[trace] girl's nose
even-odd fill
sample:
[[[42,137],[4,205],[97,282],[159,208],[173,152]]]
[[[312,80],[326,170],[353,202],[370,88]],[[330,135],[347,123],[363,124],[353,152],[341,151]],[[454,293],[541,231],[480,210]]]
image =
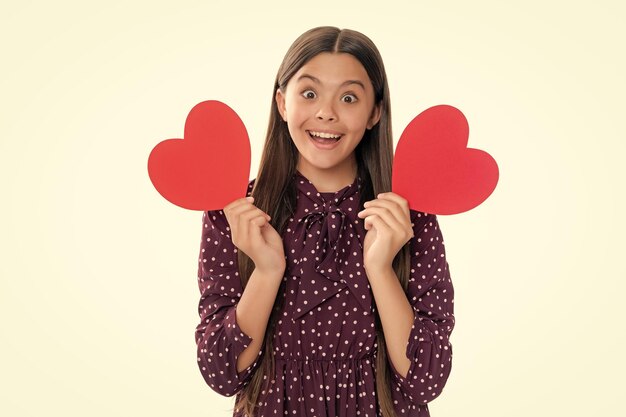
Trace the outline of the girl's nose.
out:
[[[335,114],[333,106],[329,103],[325,101],[320,102],[320,107],[317,112],[316,116],[318,120],[327,120],[332,121],[336,120],[336,114]]]

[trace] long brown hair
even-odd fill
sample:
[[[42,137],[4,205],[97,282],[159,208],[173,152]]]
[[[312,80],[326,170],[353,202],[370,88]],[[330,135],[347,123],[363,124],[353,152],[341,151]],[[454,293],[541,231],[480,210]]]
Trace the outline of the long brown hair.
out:
[[[282,235],[287,221],[294,212],[296,201],[296,188],[292,180],[298,159],[298,152],[290,136],[287,125],[281,118],[275,98],[277,89],[285,93],[288,82],[303,65],[318,54],[324,52],[352,54],[363,65],[373,85],[375,96],[375,104],[381,105],[381,116],[379,121],[371,130],[366,130],[363,138],[355,150],[359,175],[363,181],[360,204],[361,209],[365,201],[371,200],[379,193],[391,191],[391,172],[393,152],[389,91],[385,69],[379,52],[373,42],[366,36],[356,31],[327,26],[309,29],[295,40],[287,52],[276,76],[272,98],[268,129],[258,172],[252,193],[256,206],[270,215],[272,226]],[[263,386],[264,375],[272,375],[274,371],[273,342],[273,332],[283,297],[278,296],[267,325],[261,362],[248,384],[242,389],[235,408],[244,412],[248,416],[253,416],[261,389],[268,390],[268,385]],[[377,397],[384,417],[396,417],[391,396],[391,376],[387,361],[386,344],[379,317],[376,313],[377,346],[376,375]],[[393,267],[405,291],[408,284],[410,261],[409,245],[405,245],[394,258]],[[239,272],[244,289],[254,268],[252,260],[242,252],[238,251]],[[264,383],[269,384],[271,378],[267,377]],[[284,291],[284,282],[279,292]]]

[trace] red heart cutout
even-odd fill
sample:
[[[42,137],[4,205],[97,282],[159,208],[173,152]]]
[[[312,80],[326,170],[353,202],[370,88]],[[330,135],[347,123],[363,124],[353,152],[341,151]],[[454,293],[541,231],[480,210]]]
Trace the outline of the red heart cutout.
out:
[[[193,107],[187,117],[184,130],[184,139],[168,139],[158,143],[150,153],[148,161],[148,170],[151,181],[160,194],[171,203],[187,209],[203,211],[221,209],[237,198],[245,197],[249,180],[251,155],[250,144],[246,128],[240,118],[230,107],[220,101],[208,100],[200,103]]]
[[[414,118],[404,130],[396,148],[393,164],[392,190],[408,200],[411,209],[433,214],[455,214],[467,211],[481,204],[495,189],[499,175],[497,163],[487,152],[477,149],[467,148],[469,128],[466,118],[460,110],[448,105],[438,105],[424,111]]]

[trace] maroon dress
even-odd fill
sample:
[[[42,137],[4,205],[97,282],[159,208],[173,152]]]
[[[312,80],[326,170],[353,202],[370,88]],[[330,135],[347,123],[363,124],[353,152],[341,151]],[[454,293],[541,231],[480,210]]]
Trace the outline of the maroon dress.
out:
[[[277,322],[274,334],[275,375],[269,375],[270,387],[260,393],[255,416],[348,416],[373,417],[380,416],[375,380],[377,347],[374,298],[363,265],[362,246],[365,234],[364,221],[358,217],[361,182],[360,178],[335,193],[317,191],[311,182],[297,171],[294,177],[298,189],[297,208],[283,235],[284,248],[287,264],[279,297],[285,297]],[[451,371],[452,347],[449,339],[454,326],[453,289],[441,232],[435,215],[410,210],[415,235],[411,242],[411,266],[407,297],[414,310],[414,322],[406,347],[406,356],[412,361],[407,377],[400,376],[389,359],[388,365],[392,375],[391,392],[397,416],[429,417],[428,404],[441,393]],[[200,372],[213,391],[226,396],[238,395],[259,366],[264,354],[262,349],[254,363],[240,373],[236,369],[237,358],[252,340],[238,325],[235,311],[243,290],[237,268],[237,250],[231,240],[227,221],[221,209],[203,213],[203,229],[198,271],[198,282],[201,294],[199,305],[200,322],[195,331]],[[253,186],[253,179],[248,186],[248,196]],[[234,416],[241,416],[240,411],[234,410]]]

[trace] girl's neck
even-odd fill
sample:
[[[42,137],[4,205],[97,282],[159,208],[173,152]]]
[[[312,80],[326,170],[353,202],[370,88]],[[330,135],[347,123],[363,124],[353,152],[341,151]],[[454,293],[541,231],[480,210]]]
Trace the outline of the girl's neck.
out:
[[[297,170],[310,181],[318,192],[335,192],[353,183],[357,175],[357,165],[355,160],[353,163],[340,167],[334,167],[330,169],[320,169],[309,165],[299,164],[298,163]]]

